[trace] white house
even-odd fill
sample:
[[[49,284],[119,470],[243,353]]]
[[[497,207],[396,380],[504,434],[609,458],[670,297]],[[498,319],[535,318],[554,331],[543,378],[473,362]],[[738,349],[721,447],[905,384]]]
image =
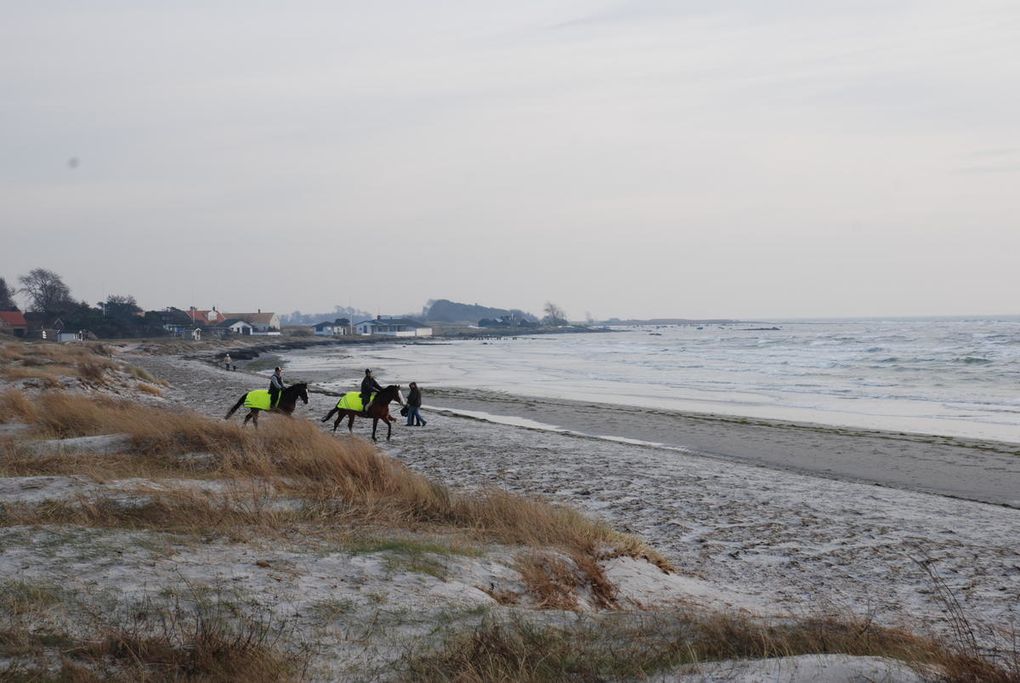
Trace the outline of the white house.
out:
[[[432,337],[432,328],[410,319],[402,318],[392,318],[384,319],[380,317],[373,320],[368,320],[360,322],[355,325],[355,333],[364,336],[377,335],[399,337]]]
[[[313,331],[316,336],[342,336],[350,333],[350,320],[343,318],[339,318],[331,322],[327,321],[318,323],[313,326]]]
[[[270,312],[264,312],[260,309],[255,313],[224,313],[223,315],[229,319],[239,319],[243,320],[251,325],[253,329],[252,334],[257,335],[279,335],[281,327],[279,317],[276,313]]]
[[[254,327],[246,321],[241,319],[226,319],[224,322],[217,326],[222,329],[226,334],[235,335],[252,335],[254,331]]]

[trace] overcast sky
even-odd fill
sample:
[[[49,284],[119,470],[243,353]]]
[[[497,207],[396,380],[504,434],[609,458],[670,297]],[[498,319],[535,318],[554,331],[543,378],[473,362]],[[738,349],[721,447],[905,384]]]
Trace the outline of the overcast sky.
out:
[[[110,293],[133,293],[142,305],[316,311],[349,304],[383,314],[416,311],[431,297],[538,311],[550,299],[572,316],[733,316],[758,317],[986,313],[1020,313],[1020,4],[1013,0],[695,0],[450,2],[45,2],[4,3],[0,18],[0,275],[11,281],[34,266],[61,273],[76,296],[94,302]]]

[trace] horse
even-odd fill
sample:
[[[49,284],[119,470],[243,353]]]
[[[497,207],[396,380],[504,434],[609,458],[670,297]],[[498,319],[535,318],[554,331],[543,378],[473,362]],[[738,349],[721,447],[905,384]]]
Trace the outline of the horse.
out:
[[[306,404],[308,404],[307,383],[298,383],[284,388],[281,392],[276,406],[270,406],[268,392],[267,390],[255,390],[244,393],[223,418],[228,420],[243,404],[251,410],[245,417],[243,425],[247,425],[248,421],[252,421],[257,430],[259,411],[279,412],[290,416],[295,409],[298,397]]]
[[[341,397],[336,406],[322,418],[321,422],[326,422],[335,414],[339,413],[333,426],[334,434],[344,418],[348,418],[349,433],[353,433],[353,423],[355,417],[371,417],[373,421],[372,436],[373,441],[377,441],[376,433],[379,419],[385,421],[387,428],[387,434],[386,441],[390,440],[392,424],[397,419],[389,415],[389,403],[395,400],[403,406],[404,402],[399,385],[390,385],[377,393],[369,408],[367,416],[361,410],[352,409],[361,405],[360,392],[349,392]]]

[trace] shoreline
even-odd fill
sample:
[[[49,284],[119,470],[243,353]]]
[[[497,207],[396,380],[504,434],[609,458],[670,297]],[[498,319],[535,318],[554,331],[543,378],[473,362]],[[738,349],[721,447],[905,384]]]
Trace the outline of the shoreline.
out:
[[[480,413],[466,416],[512,426],[515,418],[530,423],[516,426],[665,449],[714,459],[839,480],[883,486],[1020,509],[1020,444],[945,436],[853,428],[830,425],[611,405],[602,403],[515,397],[489,392],[452,388],[430,391],[426,388],[426,408],[438,411]]]
[[[526,396],[452,386],[436,388],[424,385],[426,410],[466,411],[491,422],[513,426],[523,420],[532,428],[684,452],[702,457],[837,480],[883,486],[1020,509],[1020,443],[926,433],[863,428],[811,422],[582,401]],[[315,383],[335,381],[322,375],[302,377]],[[316,393],[340,395],[330,389],[318,387]],[[314,375],[316,370],[302,370],[301,375]],[[287,352],[280,356],[281,362],[289,362]]]

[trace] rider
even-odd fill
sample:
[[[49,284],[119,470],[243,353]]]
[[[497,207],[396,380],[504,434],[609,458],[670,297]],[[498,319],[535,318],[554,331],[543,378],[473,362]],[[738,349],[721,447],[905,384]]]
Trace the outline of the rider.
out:
[[[276,367],[270,381],[269,391],[270,399],[270,408],[276,407],[280,395],[285,387],[282,376],[282,370],[280,367]]]
[[[379,392],[383,389],[374,378],[370,369],[366,369],[364,378],[361,384],[361,390],[360,394],[363,406],[363,413],[367,414],[367,412],[374,398],[372,392]]]

